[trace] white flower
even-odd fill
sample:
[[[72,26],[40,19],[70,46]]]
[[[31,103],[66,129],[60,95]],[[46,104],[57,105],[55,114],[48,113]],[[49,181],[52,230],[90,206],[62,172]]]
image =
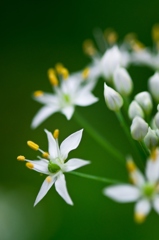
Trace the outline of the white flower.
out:
[[[58,80],[53,72],[51,77],[52,77],[56,79],[56,83],[54,80],[53,82],[55,94],[45,93],[41,91],[36,91],[34,94],[34,99],[44,105],[40,110],[35,116],[32,121],[31,126],[33,128],[35,128],[41,124],[48,117],[56,112],[60,112],[65,115],[68,120],[70,120],[74,112],[76,104],[78,106],[87,106],[92,104],[98,101],[98,100],[91,92],[94,86],[95,82],[91,81],[87,83],[87,79],[82,81],[82,74],[75,74],[71,75],[66,79],[61,81],[61,84],[58,84]]]
[[[144,140],[143,139],[146,135],[148,131],[148,124],[140,117],[136,116],[133,120],[131,126],[131,134],[132,138],[138,141]]]
[[[59,148],[58,139],[58,130],[54,130],[54,137],[51,132],[45,130],[48,140],[48,153],[45,152],[40,149],[38,145],[30,141],[28,141],[28,145],[34,150],[38,150],[42,153],[45,158],[41,158],[38,160],[31,160],[25,159],[24,155],[17,158],[18,160],[27,161],[26,166],[29,168],[41,173],[48,175],[44,181],[39,192],[34,204],[34,206],[45,196],[54,183],[55,183],[55,188],[58,193],[68,204],[73,205],[73,203],[67,191],[65,177],[63,173],[72,171],[78,168],[88,164],[90,163],[90,161],[82,160],[83,159],[73,158],[71,159],[66,162],[66,160],[70,151],[77,148],[81,140],[82,136],[82,132],[83,130],[78,131],[72,134],[63,141]]]
[[[146,114],[150,114],[152,110],[153,107],[151,95],[149,94],[150,93],[145,91],[143,92],[138,93],[135,97],[136,102],[139,104]]]
[[[151,129],[149,126],[148,131],[145,137],[144,138],[144,142],[146,146],[150,149],[152,149],[157,146],[158,142],[158,138],[156,134],[156,131]]]
[[[152,154],[150,158],[147,160],[146,173],[146,177],[143,176],[143,175],[136,166],[133,161],[129,159],[127,163],[128,171],[129,169],[130,178],[133,183],[133,185],[129,184],[121,184],[114,186],[105,188],[104,190],[104,194],[109,197],[118,202],[123,203],[128,202],[132,202],[136,201],[135,210],[135,220],[139,223],[143,222],[146,216],[150,211],[152,206],[159,215],[159,159],[159,151],[157,148]]]
[[[137,101],[133,100],[129,106],[128,113],[129,118],[132,120],[137,116],[142,117],[140,118],[144,118],[144,113],[142,109],[138,103]]]
[[[157,102],[159,102],[159,74],[157,71],[153,76],[149,78],[148,83],[149,89],[152,95]]]
[[[123,104],[123,100],[119,93],[115,91],[115,90],[110,87],[107,86],[105,82],[104,85],[104,97],[107,105],[109,109],[113,111],[117,111],[121,108]]]

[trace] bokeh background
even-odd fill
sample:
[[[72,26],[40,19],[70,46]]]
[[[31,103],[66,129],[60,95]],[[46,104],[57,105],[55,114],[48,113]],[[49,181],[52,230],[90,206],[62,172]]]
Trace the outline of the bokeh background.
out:
[[[1,115],[0,119],[1,133],[0,196],[0,239],[5,240],[15,239],[20,240],[61,240],[65,239],[74,240],[84,239],[101,240],[105,239],[120,240],[141,240],[158,239],[159,216],[154,212],[150,214],[146,222],[140,226],[133,221],[133,204],[118,204],[105,197],[101,194],[105,184],[66,174],[68,190],[74,202],[74,207],[67,205],[55,191],[54,186],[42,201],[33,209],[33,204],[44,178],[37,173],[26,168],[24,163],[16,161],[16,157],[21,154],[30,159],[35,159],[36,153],[27,147],[26,140],[32,140],[38,143],[42,149],[47,149],[47,140],[43,128],[53,131],[56,127],[60,129],[60,141],[73,132],[82,128],[73,118],[68,122],[64,116],[57,113],[48,119],[35,130],[31,130],[30,125],[32,118],[41,106],[32,100],[31,95],[34,90],[41,90],[51,92],[51,87],[47,78],[47,69],[54,66],[57,62],[61,62],[72,72],[80,70],[90,62],[89,58],[82,52],[82,42],[87,38],[93,38],[93,31],[97,26],[103,30],[108,27],[112,27],[119,33],[119,40],[123,39],[124,35],[130,32],[136,32],[141,40],[148,45],[152,44],[151,39],[151,28],[154,23],[159,22],[158,12],[159,6],[158,0],[147,1],[143,0],[115,0],[110,1],[106,0],[48,1],[13,1],[9,0],[0,2],[1,10],[1,45],[0,59],[1,77]],[[99,81],[95,90],[94,94],[100,98],[99,102],[87,108],[78,108],[79,112],[114,145],[125,155],[132,151],[113,113],[109,112],[105,105],[103,97],[103,82]],[[91,160],[92,164],[79,170],[82,172],[128,181],[126,170],[108,154],[92,139],[85,129],[82,141],[78,149],[71,152],[70,157],[77,157]],[[153,72],[149,69],[142,67],[132,67],[128,69],[135,83],[134,94],[147,88],[147,79]]]

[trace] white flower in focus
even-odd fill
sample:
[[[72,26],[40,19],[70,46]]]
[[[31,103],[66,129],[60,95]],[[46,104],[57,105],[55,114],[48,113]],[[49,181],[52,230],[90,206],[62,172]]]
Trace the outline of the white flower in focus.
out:
[[[149,88],[150,92],[155,100],[158,102],[159,102],[159,74],[157,71],[153,76],[149,78],[148,83]]]
[[[105,82],[104,85],[104,97],[107,105],[109,109],[113,111],[117,111],[121,108],[123,104],[123,100],[119,93],[115,91],[115,90],[110,87],[107,86]]]
[[[81,140],[82,136],[82,130],[76,132],[72,134],[63,141],[59,147],[58,140],[59,131],[55,130],[53,135],[50,131],[45,130],[48,140],[48,153],[41,150],[38,145],[33,142],[29,141],[27,142],[30,147],[35,150],[39,150],[44,156],[38,160],[27,160],[24,156],[20,156],[16,159],[23,161],[27,161],[26,165],[27,167],[43,174],[48,175],[44,181],[39,192],[34,204],[34,206],[45,196],[55,182],[55,188],[58,193],[68,204],[73,205],[73,203],[67,191],[65,177],[63,173],[65,172],[69,172],[81,167],[90,163],[90,161],[88,161],[76,158],[73,158],[67,161],[66,160],[70,151],[77,148]]]
[[[152,153],[151,157],[147,160],[146,173],[145,172],[146,176],[145,178],[142,173],[140,171],[136,166],[133,161],[129,159],[127,162],[127,165],[129,173],[130,179],[133,184],[121,184],[114,186],[105,188],[103,193],[114,200],[121,203],[132,202],[136,201],[135,208],[135,219],[138,223],[142,223],[145,219],[146,215],[147,216],[151,209],[153,207],[155,211],[159,214],[159,150],[157,149],[152,152]]]
[[[132,138],[138,141],[139,141],[143,140],[146,135],[148,131],[148,125],[142,118],[137,116],[137,117],[134,118],[131,125],[131,134]]]
[[[144,113],[142,109],[138,103],[134,100],[134,102],[133,100],[129,106],[128,113],[129,118],[132,120],[137,116],[142,117],[140,118],[144,118]]]
[[[152,110],[153,107],[151,95],[149,94],[150,93],[145,91],[143,92],[138,93],[135,97],[136,102],[139,104],[146,114],[150,114]]]
[[[108,82],[111,82],[113,77],[114,72],[117,67],[121,65],[122,61],[122,56],[117,46],[113,46],[112,48],[107,50],[103,56],[101,60],[101,72],[104,77],[105,77]]]
[[[34,94],[34,99],[44,105],[32,120],[31,127],[34,128],[38,127],[45,119],[56,112],[60,112],[65,115],[68,120],[70,120],[74,112],[76,104],[78,106],[87,106],[92,104],[98,101],[98,97],[97,99],[91,92],[94,87],[95,82],[91,81],[87,83],[87,80],[82,80],[82,74],[74,74],[70,76],[67,75],[62,73],[60,76],[61,80],[61,84],[59,84],[59,82],[55,74],[53,69],[49,69],[49,77],[50,81],[54,87],[55,94],[45,93],[41,91],[36,91]]]

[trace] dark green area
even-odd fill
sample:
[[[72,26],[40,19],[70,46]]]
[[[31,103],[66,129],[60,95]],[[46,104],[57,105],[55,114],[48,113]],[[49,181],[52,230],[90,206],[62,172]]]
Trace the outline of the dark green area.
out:
[[[134,204],[118,204],[103,196],[102,191],[105,186],[104,182],[100,183],[69,174],[66,175],[68,190],[74,202],[74,207],[67,205],[55,191],[54,186],[42,201],[33,209],[33,204],[44,178],[37,173],[26,168],[24,163],[16,161],[16,157],[21,154],[30,159],[36,159],[37,153],[27,147],[26,140],[32,140],[39,144],[42,149],[47,151],[47,142],[46,135],[43,130],[45,128],[52,132],[55,128],[60,128],[60,141],[75,131],[81,128],[73,118],[68,122],[64,116],[57,113],[45,121],[34,131],[30,129],[31,120],[41,106],[30,98],[34,90],[52,91],[51,87],[47,78],[47,69],[54,66],[59,60],[72,72],[82,69],[90,60],[82,53],[82,42],[87,38],[93,38],[92,30],[98,27],[103,30],[108,27],[115,27],[121,41],[128,32],[136,32],[141,40],[146,44],[151,44],[151,28],[153,24],[159,21],[158,14],[159,4],[158,0],[147,1],[141,0],[128,1],[124,0],[117,1],[98,0],[70,1],[13,1],[1,1],[1,36],[0,40],[1,51],[0,55],[1,77],[1,159],[0,182],[0,239],[5,240],[44,240],[61,240],[65,239],[72,240],[106,240],[143,240],[158,239],[158,226],[159,218],[156,213],[152,212],[145,223],[141,227],[134,223],[133,216]],[[107,110],[103,97],[103,82],[99,81],[94,93],[100,98],[99,102],[89,107],[78,109],[83,116],[125,155],[131,153],[131,148],[113,113]],[[81,172],[92,174],[103,177],[127,181],[127,174],[125,168],[117,162],[89,137],[88,133],[84,131],[83,139],[79,147],[68,156],[91,160],[91,165],[81,168]],[[147,79],[153,72],[147,68],[131,67],[130,72],[135,83],[134,93],[147,89]]]

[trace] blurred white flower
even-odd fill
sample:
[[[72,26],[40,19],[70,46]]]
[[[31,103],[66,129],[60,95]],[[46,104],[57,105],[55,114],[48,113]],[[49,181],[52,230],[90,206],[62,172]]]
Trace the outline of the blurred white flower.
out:
[[[146,135],[148,131],[148,125],[141,117],[137,116],[133,119],[131,126],[131,134],[132,138],[138,141],[139,141],[143,140]]]
[[[34,99],[44,105],[32,120],[31,127],[34,128],[38,127],[45,119],[56,112],[60,112],[65,115],[68,120],[70,120],[74,112],[76,104],[78,106],[87,106],[92,104],[98,101],[98,97],[97,99],[91,92],[94,87],[95,82],[93,81],[82,80],[82,73],[74,74],[70,75],[70,76],[61,74],[60,77],[62,79],[60,84],[53,70],[54,69],[50,69],[49,76],[50,81],[54,87],[55,94],[45,93],[41,91],[36,91],[34,94]]]
[[[150,92],[155,100],[158,102],[159,102],[159,74],[157,71],[153,76],[149,78],[148,83],[149,88]]]
[[[142,117],[140,118],[144,118],[144,113],[142,109],[138,103],[137,101],[133,100],[129,106],[128,113],[129,118],[132,120],[137,116]]]
[[[146,114],[150,114],[152,110],[153,106],[152,100],[151,96],[149,92],[143,91],[145,92],[142,92],[138,93],[135,97],[136,102],[139,104]]]
[[[150,157],[147,161],[146,172],[146,177],[143,176],[143,175],[130,158],[127,162],[127,165],[130,177],[130,179],[133,184],[121,184],[114,186],[105,188],[104,190],[104,194],[109,197],[118,202],[123,203],[128,202],[132,202],[136,201],[135,210],[135,219],[138,223],[142,223],[145,219],[146,215],[150,212],[152,206],[159,215],[159,181],[158,183],[159,177],[159,150],[155,149]]]
[[[65,177],[63,173],[72,171],[78,168],[91,163],[88,161],[76,158],[69,159],[66,163],[66,160],[70,151],[77,148],[81,140],[83,130],[78,131],[72,134],[63,141],[59,148],[58,139],[59,131],[55,130],[53,135],[50,131],[45,130],[48,140],[48,153],[41,150],[38,145],[33,142],[28,141],[28,145],[33,149],[42,152],[44,158],[39,157],[39,160],[29,160],[22,156],[18,156],[17,159],[21,161],[27,161],[26,165],[27,167],[43,174],[48,175],[44,181],[39,192],[34,204],[34,206],[45,196],[55,182],[55,188],[58,193],[68,204],[73,205],[73,203],[67,191]]]

